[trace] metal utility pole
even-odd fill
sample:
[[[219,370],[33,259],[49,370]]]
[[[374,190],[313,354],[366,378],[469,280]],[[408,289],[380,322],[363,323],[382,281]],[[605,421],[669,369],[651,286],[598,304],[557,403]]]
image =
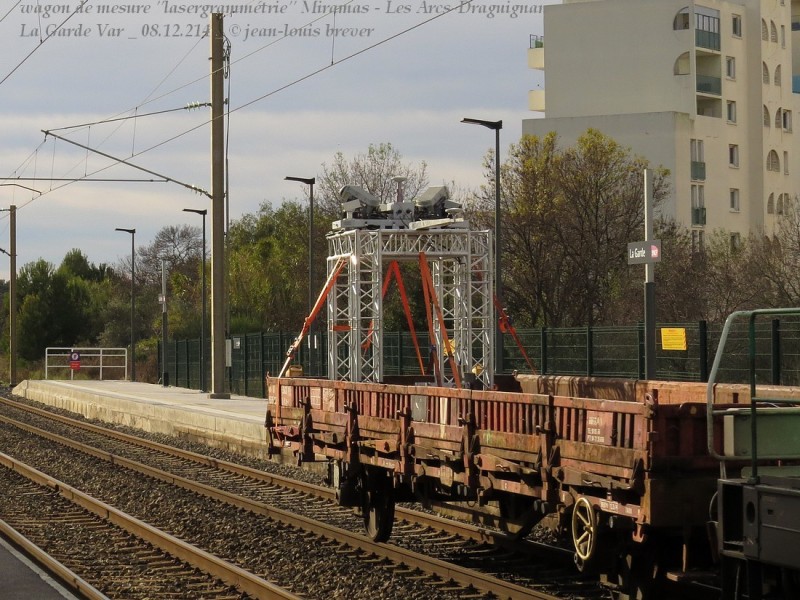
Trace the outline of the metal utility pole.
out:
[[[135,237],[136,229],[120,228],[116,228],[116,231],[125,232],[131,234],[131,313],[130,317],[131,357],[131,381],[136,382],[135,359],[135,347],[136,343],[135,332]]]
[[[167,297],[167,276],[166,259],[162,259],[161,263],[162,271],[162,291],[160,301],[162,305],[162,387],[169,387],[169,374],[167,368],[167,350],[168,328]]]
[[[9,209],[10,215],[10,276],[9,289],[10,311],[10,384],[13,388],[18,383],[17,378],[17,278],[16,259],[17,255],[16,246],[16,205],[11,205]]]
[[[644,304],[645,328],[645,377],[649,380],[655,379],[656,363],[656,310],[654,269],[656,265],[652,262],[645,263]],[[650,245],[653,241],[653,220],[654,216],[653,201],[653,172],[649,169],[644,169],[644,189],[645,244]]]
[[[469,118],[462,118],[462,123],[479,125],[495,131],[495,226],[494,239],[495,287],[494,294],[500,308],[504,308],[502,283],[501,238],[501,191],[500,168],[500,131],[503,126],[503,120],[493,121]],[[494,342],[495,348],[495,369],[497,373],[501,372],[503,364],[503,335],[499,327],[500,315],[499,311],[495,310],[494,320],[495,330]]]
[[[206,338],[207,316],[207,300],[206,277],[206,216],[208,211],[205,209],[183,209],[183,211],[198,214],[202,216],[202,246],[201,273],[202,300],[201,331],[200,354],[200,390],[207,393],[206,374],[207,370],[206,357]]]
[[[212,157],[211,180],[212,209],[211,214],[211,236],[212,240],[211,259],[211,339],[212,377],[210,398],[229,399],[231,394],[225,392],[226,344],[225,318],[226,314],[224,234],[225,228],[225,173],[224,150],[224,56],[223,14],[213,13],[211,17],[211,34],[210,38],[211,52],[211,153]]]

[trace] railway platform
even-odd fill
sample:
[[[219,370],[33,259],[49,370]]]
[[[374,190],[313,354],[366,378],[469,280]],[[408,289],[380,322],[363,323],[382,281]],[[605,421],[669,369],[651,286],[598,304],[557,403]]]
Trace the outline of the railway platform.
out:
[[[4,539],[0,536],[0,580],[2,584],[0,595],[4,600],[79,600],[79,598],[71,593],[49,574],[36,565]]]
[[[127,381],[90,381],[26,380],[15,386],[13,393],[24,398],[83,415],[87,418],[131,427],[154,433],[160,433],[203,443],[207,445],[262,458],[267,458],[266,431],[264,425],[267,403],[265,399],[233,395],[228,399],[210,399],[209,394],[190,389]]]

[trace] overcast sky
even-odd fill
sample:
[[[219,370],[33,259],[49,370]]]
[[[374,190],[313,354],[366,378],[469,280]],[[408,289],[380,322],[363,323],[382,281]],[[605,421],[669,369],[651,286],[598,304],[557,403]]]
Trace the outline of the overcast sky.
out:
[[[527,110],[527,92],[543,84],[543,74],[526,67],[530,35],[542,35],[541,5],[558,2],[490,2],[477,0],[442,15],[459,2],[432,3],[421,0],[278,0],[266,1],[222,2],[222,9],[247,8],[250,14],[226,12],[224,29],[231,44],[229,158],[231,219],[256,211],[261,203],[303,198],[303,185],[284,181],[284,176],[316,177],[339,150],[349,157],[365,151],[371,143],[391,142],[409,163],[427,162],[431,184],[453,181],[467,189],[481,185],[481,157],[495,144],[492,130],[460,124],[463,117],[505,121],[501,137],[501,157],[521,133],[521,119],[539,116]],[[47,178],[145,179],[151,176],[42,133],[43,129],[177,180],[210,190],[209,108],[174,111],[192,102],[209,101],[209,52],[207,3],[193,0],[88,1],[70,0],[54,3],[32,0],[3,0],[0,9],[0,176],[18,185],[0,187],[0,208],[17,205],[18,267],[42,257],[57,266],[70,249],[79,248],[95,263],[115,263],[130,252],[130,238],[114,228],[136,228],[136,247],[149,244],[160,227],[187,223],[200,226],[200,217],[181,212],[183,208],[211,208],[207,198],[172,183],[79,182],[67,184]],[[9,227],[8,212],[0,212],[0,247],[8,249]],[[96,122],[119,116],[141,115],[162,111],[173,112],[108,123]],[[0,278],[8,279],[8,258],[0,256]]]

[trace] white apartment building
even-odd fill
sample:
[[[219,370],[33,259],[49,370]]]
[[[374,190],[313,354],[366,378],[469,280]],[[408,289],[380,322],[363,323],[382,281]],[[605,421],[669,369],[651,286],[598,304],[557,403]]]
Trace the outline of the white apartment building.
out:
[[[599,130],[656,165],[670,169],[672,196],[659,210],[691,229],[694,241],[702,246],[706,234],[718,228],[729,231],[733,245],[753,231],[770,235],[794,202],[800,155],[791,126],[800,95],[793,93],[793,84],[800,89],[800,0],[701,0],[564,0],[563,4],[544,8],[544,39],[532,39],[528,66],[545,71],[545,89],[529,92],[529,109],[546,113],[544,118],[523,120],[523,133],[539,135],[557,131],[562,145],[571,145],[589,126]]]

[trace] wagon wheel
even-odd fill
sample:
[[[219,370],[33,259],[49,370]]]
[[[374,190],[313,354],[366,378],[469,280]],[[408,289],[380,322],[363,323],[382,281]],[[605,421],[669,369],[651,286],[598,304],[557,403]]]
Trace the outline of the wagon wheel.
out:
[[[370,475],[365,472],[362,476],[362,511],[366,535],[375,542],[385,542],[390,538],[394,521],[395,505],[392,480],[384,475]]]
[[[594,555],[596,549],[598,528],[596,512],[588,499],[584,497],[578,499],[573,508],[571,523],[572,527],[572,538],[576,554],[576,561],[580,561],[579,564],[588,562]]]

